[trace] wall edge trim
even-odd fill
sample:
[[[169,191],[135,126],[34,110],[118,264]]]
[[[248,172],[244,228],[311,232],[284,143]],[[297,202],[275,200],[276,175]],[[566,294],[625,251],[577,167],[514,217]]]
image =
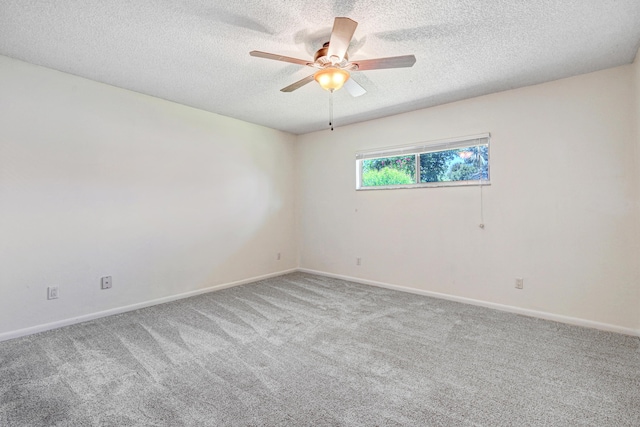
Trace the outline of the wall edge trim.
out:
[[[284,275],[295,272],[300,272],[345,280],[367,285],[373,286],[458,302],[494,309],[506,312],[554,321],[567,324],[640,337],[640,330],[590,320],[512,306],[413,288],[382,282],[350,276],[303,268],[293,268],[276,272],[200,289],[106,310],[21,329],[0,333],[0,342],[51,330],[100,318],[136,310],[237,286]]]
[[[295,268],[290,269],[226,283],[216,285],[200,289],[141,302],[133,304],[74,317],[7,332],[0,333],[0,342],[51,330],[100,318],[123,313],[166,303],[186,298],[220,290],[254,282],[287,274],[298,271]]]
[[[358,283],[410,293],[474,305],[494,309],[501,311],[573,325],[638,337],[640,338],[640,330],[590,320],[523,308],[463,297],[419,289],[366,279],[304,268],[298,268],[297,271],[305,273],[340,279]]]

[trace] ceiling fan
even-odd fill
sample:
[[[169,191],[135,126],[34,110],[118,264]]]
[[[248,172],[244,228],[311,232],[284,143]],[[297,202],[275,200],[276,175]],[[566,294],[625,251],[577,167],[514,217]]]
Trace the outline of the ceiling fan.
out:
[[[367,92],[360,84],[349,78],[352,71],[360,71],[393,68],[412,67],[416,61],[415,55],[408,55],[362,60],[349,61],[347,51],[358,23],[346,17],[336,17],[330,38],[315,54],[312,62],[306,60],[258,51],[250,51],[251,56],[264,58],[307,66],[318,69],[318,71],[282,89],[281,92],[291,92],[315,80],[319,83],[322,88],[332,92],[343,87],[354,97],[362,95]]]

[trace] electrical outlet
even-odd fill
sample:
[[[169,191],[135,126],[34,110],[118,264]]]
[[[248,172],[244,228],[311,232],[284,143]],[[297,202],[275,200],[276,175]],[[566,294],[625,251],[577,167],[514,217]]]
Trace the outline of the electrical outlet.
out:
[[[521,278],[516,278],[515,283],[515,288],[518,289],[523,289],[523,279]]]
[[[276,260],[281,260],[281,254],[282,253],[278,252],[276,258]]]
[[[101,289],[110,289],[112,286],[112,277],[110,276],[106,276],[101,278]]]
[[[49,286],[47,289],[47,298],[48,300],[57,299],[59,294],[58,291],[58,286]]]
[[[356,265],[360,266],[361,264],[361,258],[356,258]]]

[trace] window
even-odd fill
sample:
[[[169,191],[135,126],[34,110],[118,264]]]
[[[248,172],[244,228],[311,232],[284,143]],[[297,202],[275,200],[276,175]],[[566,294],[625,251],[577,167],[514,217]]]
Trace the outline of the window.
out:
[[[356,153],[357,178],[356,189],[361,190],[444,186],[459,185],[489,185],[489,134],[473,136],[380,150]]]

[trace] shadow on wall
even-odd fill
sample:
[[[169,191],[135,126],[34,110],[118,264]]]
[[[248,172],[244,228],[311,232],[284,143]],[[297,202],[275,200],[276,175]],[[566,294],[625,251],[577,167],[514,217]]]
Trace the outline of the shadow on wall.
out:
[[[62,135],[56,142],[36,134],[26,143],[18,138],[3,145],[6,177],[2,192],[8,202],[3,214],[11,228],[7,265],[12,266],[5,279],[15,283],[43,283],[44,277],[59,283],[80,285],[93,277],[107,273],[126,278],[131,287],[128,291],[138,299],[149,294],[140,284],[151,284],[157,296],[209,285],[212,275],[235,252],[253,241],[255,235],[282,206],[282,189],[277,187],[268,169],[274,167],[269,149],[254,149],[256,145],[245,141],[212,141],[211,134],[204,138],[199,134],[204,130],[160,125],[152,133],[146,125],[138,135],[131,135],[131,129],[114,130],[107,136],[84,131],[90,128],[105,129],[104,119],[88,114],[80,118],[81,126],[70,124],[38,131]],[[72,127],[77,135],[63,137]]]

